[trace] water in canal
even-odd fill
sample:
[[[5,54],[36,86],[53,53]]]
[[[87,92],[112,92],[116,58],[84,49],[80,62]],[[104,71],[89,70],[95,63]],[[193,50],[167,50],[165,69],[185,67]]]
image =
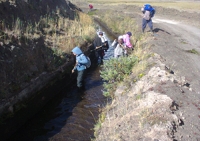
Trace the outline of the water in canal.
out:
[[[7,141],[89,141],[94,135],[94,125],[98,119],[98,116],[100,112],[99,109],[103,107],[109,100],[102,95],[103,83],[99,72],[102,67],[98,67],[94,70],[92,70],[87,73],[85,88],[86,86],[86,90],[82,93],[82,97],[78,96],[81,94],[77,90],[75,86],[68,88],[63,89],[61,93],[58,93],[56,97],[52,100],[37,114],[30,120],[16,133]],[[104,57],[105,60],[113,56],[113,47],[110,46]],[[103,33],[107,36],[109,44],[111,44],[113,40],[113,37],[107,33]]]

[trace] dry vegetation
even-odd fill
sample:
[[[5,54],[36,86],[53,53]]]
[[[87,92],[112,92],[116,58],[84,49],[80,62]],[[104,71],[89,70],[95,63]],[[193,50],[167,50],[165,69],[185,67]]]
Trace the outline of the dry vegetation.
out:
[[[172,103],[172,99],[166,95],[164,93],[161,88],[158,92],[154,92],[154,87],[161,81],[163,85],[174,77],[164,70],[159,67],[164,66],[160,61],[161,59],[159,55],[150,52],[148,42],[152,37],[148,34],[141,35],[137,42],[135,46],[135,50],[129,55],[129,59],[135,56],[138,58],[138,62],[132,67],[131,74],[127,76],[124,76],[124,80],[114,84],[115,86],[115,90],[112,90],[112,101],[106,105],[102,112],[99,116],[99,119],[94,129],[95,131],[95,141],[110,140],[124,140],[128,141],[144,139],[142,140],[167,140],[165,141],[173,140],[174,131],[173,126],[178,125],[178,118],[173,114],[169,108]]]
[[[200,2],[196,1],[166,1],[168,0],[164,1],[155,0],[151,1],[140,0],[142,1],[134,0],[91,0],[93,1],[89,0],[88,1],[88,2],[96,4],[95,3],[107,4],[116,5],[120,4],[131,5],[141,6],[140,7],[145,3],[150,3],[155,6],[163,6],[167,8],[173,8],[183,10],[187,10],[196,11],[200,12]]]
[[[95,35],[95,27],[92,18],[86,14],[79,11],[75,6],[68,2],[64,4],[68,9],[65,7],[60,7],[52,5],[46,1],[46,10],[36,9],[42,7],[34,7],[37,2],[33,1],[1,1],[0,5],[1,7],[0,13],[4,13],[1,17],[0,22],[0,48],[1,60],[0,64],[1,68],[0,83],[0,94],[1,92],[0,98],[6,98],[10,97],[13,93],[17,93],[27,86],[31,79],[35,78],[39,75],[44,72],[49,72],[54,71],[68,60],[71,55],[71,51],[73,47],[78,46],[83,47],[90,43],[93,39]],[[15,10],[20,10],[20,15],[11,12]],[[10,15],[6,16],[4,11],[9,9],[13,9],[8,11]],[[38,15],[34,14],[34,10],[40,14],[42,15]],[[45,0],[38,3],[41,4],[45,4]],[[27,7],[30,13],[26,13]],[[49,9],[54,6],[56,9]],[[62,0],[57,4],[63,3]],[[43,13],[48,12],[45,14]]]
[[[103,14],[102,11],[91,12],[94,14],[98,13],[98,18],[100,18],[102,22],[106,23],[106,24],[112,31],[118,35],[122,34],[128,30],[132,32],[134,36],[131,39],[132,43],[134,43],[134,51],[129,51],[129,56],[119,60],[118,62],[112,59],[107,62],[105,62],[101,74],[104,80],[107,80],[104,85],[104,87],[106,90],[103,95],[112,97],[112,102],[103,109],[95,126],[95,132],[96,140],[110,140],[119,139],[122,132],[117,129],[118,124],[120,121],[128,124],[128,121],[125,116],[130,115],[134,113],[131,109],[132,106],[134,106],[135,101],[142,99],[145,96],[141,93],[138,93],[131,98],[127,98],[127,94],[133,84],[140,80],[145,74],[147,70],[149,64],[146,60],[152,55],[149,51],[149,47],[147,44],[148,40],[147,39],[151,36],[148,33],[143,35],[140,32],[134,20],[128,16],[124,17],[119,13],[113,14],[113,11],[106,11]],[[162,120],[157,117],[148,112],[148,108],[140,113],[139,122],[135,124],[139,126],[146,124],[145,122],[149,122],[153,125]],[[114,68],[117,62],[117,67],[123,65],[124,71],[130,67],[125,65],[127,64],[123,64],[125,58],[125,62],[130,62],[135,59],[138,60],[132,64],[134,68],[131,68],[131,78],[129,74],[124,74],[122,77],[119,73],[118,77],[112,76],[117,80],[113,80],[109,77],[115,73],[112,68]],[[119,96],[116,91],[115,93],[116,87],[120,94],[121,94],[126,98],[122,100],[117,99],[121,96]],[[106,119],[109,124],[108,126],[103,125]],[[123,132],[129,132],[129,127],[121,130],[127,130]],[[107,135],[103,133],[106,127]],[[122,71],[115,68],[118,73]],[[109,18],[107,18],[111,15],[116,15]],[[110,132],[109,126],[112,128]],[[121,78],[120,81],[116,78]],[[107,67],[112,69],[110,71]],[[130,127],[134,125],[129,124]],[[113,122],[113,117],[115,119]]]
[[[165,95],[165,91],[161,88],[168,82],[175,79],[182,83],[182,80],[175,78],[169,72],[165,71],[165,65],[161,63],[162,58],[158,55],[154,54],[149,51],[150,45],[148,45],[148,39],[153,39],[149,34],[141,35],[136,23],[128,15],[122,16],[120,12],[109,10],[101,10],[104,4],[115,5],[123,3],[129,5],[137,5],[141,6],[144,2],[138,2],[131,3],[120,1],[88,1],[95,4],[100,3],[102,4],[95,10],[88,13],[100,19],[117,35],[121,35],[127,31],[132,31],[134,36],[130,39],[135,45],[135,49],[129,57],[137,56],[138,62],[133,67],[130,75],[123,75],[124,80],[120,81],[114,78],[113,85],[108,87],[106,82],[103,87],[109,91],[104,92],[104,95],[112,97],[112,102],[107,104],[100,114],[94,129],[95,133],[96,141],[109,140],[124,140],[128,141],[137,140],[173,140],[176,128],[179,124],[180,120],[177,115],[173,114],[169,107],[172,107],[172,100],[169,96]],[[156,6],[164,6],[169,8],[184,9],[198,11],[199,9],[199,3],[185,2],[180,3],[176,2],[152,2],[150,3]],[[154,91],[156,85],[158,85],[157,92]],[[195,50],[187,51],[196,54]],[[119,67],[123,61],[117,63]],[[103,69],[108,70],[104,64]],[[107,75],[111,75],[111,73],[107,73]],[[179,3],[176,6],[175,3]],[[119,70],[115,69],[113,70],[117,71]],[[112,9],[118,8],[116,7]],[[106,77],[104,73],[104,77]],[[120,78],[121,74],[119,74]]]

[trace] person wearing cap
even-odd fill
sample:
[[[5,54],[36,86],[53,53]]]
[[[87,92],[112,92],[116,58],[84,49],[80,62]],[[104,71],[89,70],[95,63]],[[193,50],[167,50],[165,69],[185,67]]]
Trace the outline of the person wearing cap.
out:
[[[99,32],[99,36],[101,39],[103,51],[104,49],[106,52],[109,47],[107,38],[104,36],[103,32]]]
[[[131,48],[133,51],[133,47],[131,43],[130,38],[132,35],[132,33],[130,31],[128,32],[127,33],[123,35],[123,39],[124,43],[125,44],[127,48],[124,53],[127,55],[129,55],[127,53],[127,49]]]
[[[78,90],[84,90],[84,83],[83,85],[84,79],[83,81],[86,69],[86,66],[81,64],[86,64],[87,62],[87,58],[82,56],[83,53],[81,49],[77,46],[76,47],[72,49],[72,53],[76,56],[76,63],[73,69],[72,68],[72,72],[73,74],[76,70],[77,72],[77,84]]]
[[[132,35],[132,33],[131,32],[127,32],[124,36],[123,34],[123,39],[125,44],[128,48],[132,48],[133,47],[131,43],[130,38]]]
[[[123,40],[123,36],[120,36],[119,35],[117,44],[114,50],[114,57],[117,58],[124,56],[126,51],[126,45],[125,45]]]
[[[94,47],[96,51],[96,56],[98,60],[97,64],[98,62],[98,66],[99,65],[103,63],[103,58],[105,54],[103,46],[104,48],[107,44],[105,43],[107,43],[107,39],[103,36],[103,32],[97,32],[98,35],[96,36],[94,41],[93,44]]]

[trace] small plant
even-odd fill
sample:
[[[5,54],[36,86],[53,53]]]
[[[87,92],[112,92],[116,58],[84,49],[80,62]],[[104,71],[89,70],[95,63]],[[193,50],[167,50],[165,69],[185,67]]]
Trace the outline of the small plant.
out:
[[[142,97],[142,95],[141,94],[137,94],[136,96],[136,100],[140,100]]]
[[[99,118],[97,122],[94,127],[95,132],[94,133],[95,136],[97,136],[97,131],[101,128],[101,124],[105,121],[106,116],[104,112],[102,112],[99,116]]]
[[[92,16],[95,15],[98,10],[96,9],[93,10],[88,12],[88,15]]]
[[[190,50],[185,51],[187,52],[192,53],[194,54],[197,54],[198,56],[199,52],[194,49]]]
[[[138,78],[142,78],[144,75],[144,73],[140,73],[138,76]]]
[[[189,44],[185,41],[183,40],[179,41],[183,44]]]

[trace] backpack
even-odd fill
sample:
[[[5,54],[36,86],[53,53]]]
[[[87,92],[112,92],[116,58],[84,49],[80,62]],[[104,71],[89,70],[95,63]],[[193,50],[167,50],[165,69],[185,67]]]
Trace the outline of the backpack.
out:
[[[145,12],[146,11],[150,11],[150,17],[154,17],[155,11],[155,9],[149,4],[145,4],[144,7]]]
[[[86,66],[86,68],[89,68],[91,65],[91,61],[89,57],[83,54],[81,54],[81,56],[85,56],[87,60],[87,63],[86,64],[82,64]]]

